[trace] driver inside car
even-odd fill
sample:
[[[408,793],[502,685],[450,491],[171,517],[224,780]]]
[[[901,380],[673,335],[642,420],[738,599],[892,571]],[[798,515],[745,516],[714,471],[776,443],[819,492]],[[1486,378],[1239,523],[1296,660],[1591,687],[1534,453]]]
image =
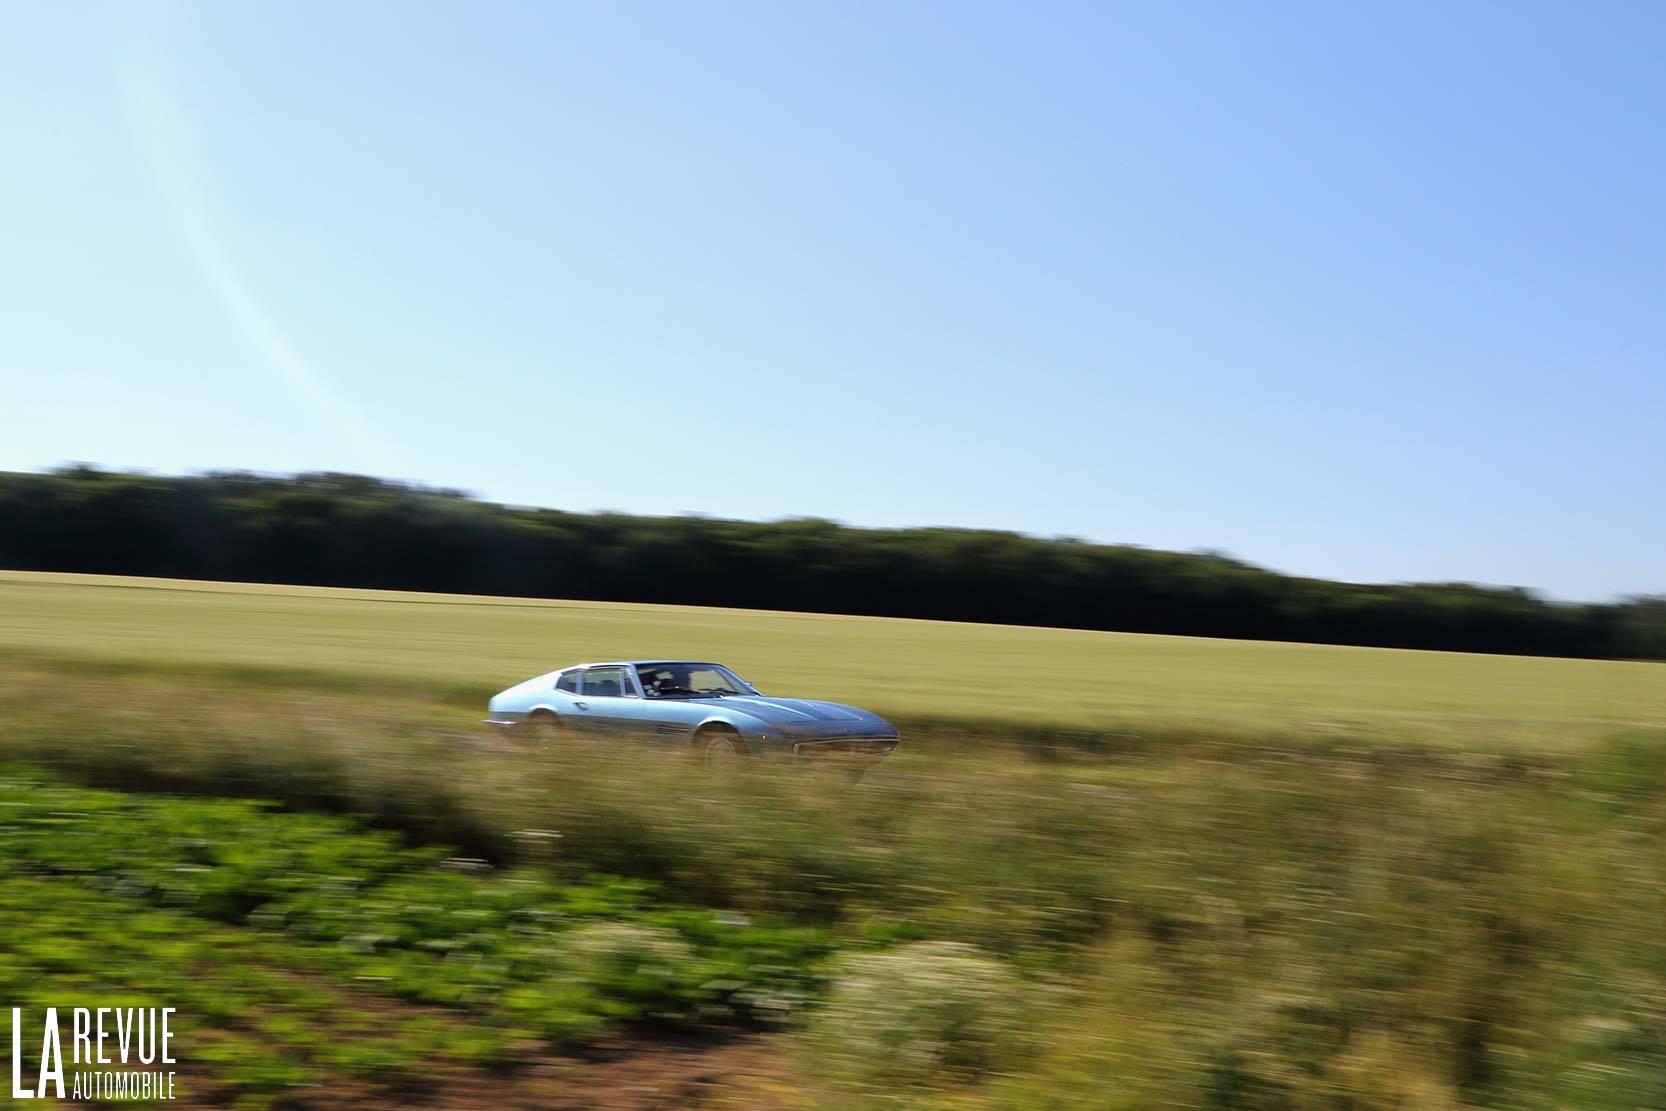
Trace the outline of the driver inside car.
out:
[[[683,689],[683,683],[679,682],[674,672],[663,670],[654,673],[650,682],[644,684],[646,690],[654,696],[659,696],[676,690]]]

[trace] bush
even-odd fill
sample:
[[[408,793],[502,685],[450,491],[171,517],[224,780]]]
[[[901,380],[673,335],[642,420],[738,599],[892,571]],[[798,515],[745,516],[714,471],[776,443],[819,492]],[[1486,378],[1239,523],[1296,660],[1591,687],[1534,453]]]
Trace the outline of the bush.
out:
[[[942,942],[915,942],[884,952],[860,954],[846,959],[837,967],[828,1003],[811,1019],[806,1037],[817,1053],[816,1068],[839,1088],[873,1091],[970,1081],[1018,1061],[1029,1047],[1026,1033],[1031,1017],[1030,990],[1007,967],[968,945]]]

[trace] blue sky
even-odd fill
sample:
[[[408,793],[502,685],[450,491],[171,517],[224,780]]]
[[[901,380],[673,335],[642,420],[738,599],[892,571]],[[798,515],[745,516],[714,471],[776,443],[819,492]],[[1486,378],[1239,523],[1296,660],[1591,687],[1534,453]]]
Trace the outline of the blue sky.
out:
[[[1666,589],[1666,364],[1666,8],[1653,4],[676,4],[133,3],[11,3],[0,9],[0,468],[31,470],[75,459],[155,471],[347,469],[454,486],[513,503],[761,518],[816,514],[863,525],[989,526],[1175,549],[1214,548],[1287,571],[1366,581],[1465,580],[1528,585],[1577,599]]]

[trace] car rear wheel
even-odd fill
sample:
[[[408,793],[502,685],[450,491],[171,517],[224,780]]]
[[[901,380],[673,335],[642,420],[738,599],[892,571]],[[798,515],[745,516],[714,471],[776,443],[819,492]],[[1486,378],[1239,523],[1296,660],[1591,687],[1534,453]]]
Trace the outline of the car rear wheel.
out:
[[[532,745],[545,746],[557,743],[564,739],[565,733],[564,725],[556,715],[547,711],[536,711],[523,721],[517,730],[518,737],[525,743]]]

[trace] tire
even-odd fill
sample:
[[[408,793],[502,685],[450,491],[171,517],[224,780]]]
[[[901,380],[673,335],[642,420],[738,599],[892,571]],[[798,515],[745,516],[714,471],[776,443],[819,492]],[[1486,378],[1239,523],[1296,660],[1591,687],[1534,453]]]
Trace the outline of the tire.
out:
[[[556,715],[548,711],[535,711],[516,728],[517,737],[524,743],[537,746],[546,746],[558,743],[565,739],[566,731],[565,726]]]
[[[750,756],[750,752],[741,736],[732,730],[721,728],[706,728],[696,734],[691,746],[696,760],[705,771],[726,775],[739,769]]]

